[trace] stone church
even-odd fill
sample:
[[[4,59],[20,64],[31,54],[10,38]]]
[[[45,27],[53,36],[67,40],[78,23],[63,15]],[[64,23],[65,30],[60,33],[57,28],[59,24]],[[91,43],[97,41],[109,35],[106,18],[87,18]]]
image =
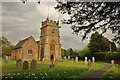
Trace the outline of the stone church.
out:
[[[40,39],[39,41],[35,41],[33,37],[31,36],[25,39],[18,42],[12,51],[12,58],[17,60],[20,59],[23,61],[28,60],[26,61],[30,61],[34,59],[39,60],[48,60],[46,61],[55,60],[53,61],[58,60],[62,59],[61,58],[61,50],[60,37],[59,30],[60,26],[59,25],[59,21],[57,21],[49,20],[48,18],[44,21],[42,21],[42,27],[40,28],[41,30],[41,34]]]

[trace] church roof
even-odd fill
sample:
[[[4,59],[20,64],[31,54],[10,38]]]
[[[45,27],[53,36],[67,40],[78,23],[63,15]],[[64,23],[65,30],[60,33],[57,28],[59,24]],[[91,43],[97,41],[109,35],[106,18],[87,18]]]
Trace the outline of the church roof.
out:
[[[33,38],[32,36],[29,37],[20,41],[15,45],[14,49],[18,49],[23,47],[22,46],[28,39],[32,37]]]

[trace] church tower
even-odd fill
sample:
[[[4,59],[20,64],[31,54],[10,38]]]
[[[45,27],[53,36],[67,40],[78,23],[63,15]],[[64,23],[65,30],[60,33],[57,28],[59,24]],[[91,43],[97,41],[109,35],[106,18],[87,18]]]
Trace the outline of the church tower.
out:
[[[55,60],[53,61],[58,60],[61,58],[61,50],[60,37],[59,30],[60,26],[59,25],[59,21],[56,21],[50,20],[47,18],[46,20],[42,22],[41,33],[40,40],[40,45],[39,43],[40,46],[40,50],[39,52],[40,60],[46,59],[44,60]]]

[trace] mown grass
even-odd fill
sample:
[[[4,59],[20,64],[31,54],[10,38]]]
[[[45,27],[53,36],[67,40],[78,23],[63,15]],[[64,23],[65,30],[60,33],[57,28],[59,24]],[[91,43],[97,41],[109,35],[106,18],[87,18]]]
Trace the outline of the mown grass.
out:
[[[118,66],[112,65],[110,66],[112,66],[111,69],[110,69],[103,74],[102,77],[104,80],[109,80],[107,79],[112,80],[120,80],[120,71],[118,70]]]
[[[92,70],[88,71],[88,67],[84,62],[84,61],[73,62],[70,60],[62,62],[60,62],[56,65],[54,69],[50,70],[52,69],[49,68],[50,62],[41,63],[40,61],[37,61],[37,70],[35,72],[31,72],[30,69],[26,72],[22,70],[16,69],[16,62],[15,60],[11,60],[7,63],[2,62],[2,68],[3,72],[2,72],[4,76],[10,77],[14,77],[21,78],[19,77],[26,78],[32,78],[30,77],[37,78],[35,77],[44,78],[42,77],[47,78],[81,78],[97,70],[103,68],[101,67],[105,66],[103,65],[108,63],[99,62],[96,62],[96,63],[92,65],[92,67],[93,65]]]

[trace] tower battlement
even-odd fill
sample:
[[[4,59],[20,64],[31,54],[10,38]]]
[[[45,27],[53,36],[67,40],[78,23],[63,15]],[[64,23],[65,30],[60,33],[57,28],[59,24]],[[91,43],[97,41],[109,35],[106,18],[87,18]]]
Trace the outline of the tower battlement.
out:
[[[49,20],[48,18],[44,21],[42,21],[42,27],[46,26],[46,25],[59,26],[59,21],[57,21]]]

